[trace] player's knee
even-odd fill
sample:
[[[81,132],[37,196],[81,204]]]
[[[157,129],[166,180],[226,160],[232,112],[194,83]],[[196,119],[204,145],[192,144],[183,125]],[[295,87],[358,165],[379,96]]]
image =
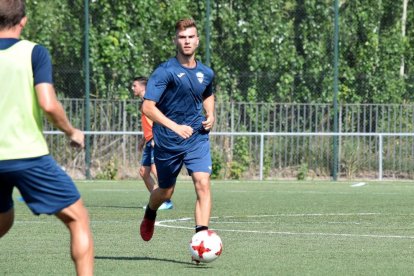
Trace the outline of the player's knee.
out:
[[[194,182],[196,193],[198,198],[203,198],[210,195],[210,182],[208,178],[196,178]]]
[[[80,198],[78,201],[56,214],[56,215],[63,223],[69,227],[72,224],[89,224],[89,218],[87,210],[83,204],[83,203]]]
[[[171,199],[172,195],[173,195],[174,189],[175,188],[171,187],[169,188],[158,188],[157,190],[159,194],[163,200],[167,200]]]
[[[210,188],[210,180],[206,177],[201,178],[195,179],[194,183],[197,189],[205,190],[209,190]]]

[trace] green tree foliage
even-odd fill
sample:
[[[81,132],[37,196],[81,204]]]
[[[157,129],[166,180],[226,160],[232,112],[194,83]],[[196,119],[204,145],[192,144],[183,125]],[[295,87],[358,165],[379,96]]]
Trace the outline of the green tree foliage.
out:
[[[191,15],[187,7],[191,1],[150,1],[140,0],[136,1],[122,0],[108,0],[91,2],[91,50],[93,77],[97,97],[113,98],[129,96],[129,84],[134,75],[149,75],[157,64],[174,54],[174,49],[172,41],[175,18]]]
[[[402,12],[402,0],[400,5],[396,5],[396,1],[359,0],[354,1],[348,1],[341,6],[341,24],[344,28],[341,33],[341,65],[340,69],[341,75],[341,100],[349,102],[401,103],[405,97],[404,89],[405,80],[399,76],[399,68],[401,64],[401,57],[405,50],[405,44],[401,37],[401,23],[400,19]]]
[[[28,18],[28,23],[23,33],[22,37],[26,39],[30,39],[45,46],[49,49],[54,67],[54,79],[58,92],[75,97],[82,97],[83,85],[82,72],[83,56],[82,50],[83,40],[82,18],[78,16],[83,14],[83,4],[79,1],[40,1],[28,0],[26,2]]]
[[[194,17],[198,23],[201,42],[197,58],[205,61],[205,24],[210,24],[211,36],[211,65],[216,73],[215,87],[219,101],[279,102],[331,102],[333,87],[333,0],[241,0],[235,1],[211,0],[211,17],[206,19],[207,1],[172,0],[148,1],[144,0],[90,0],[90,31],[91,96],[98,98],[122,99],[132,97],[130,90],[131,79],[137,75],[149,75],[158,64],[176,53],[172,41],[175,20],[182,17]],[[401,32],[403,1],[385,0],[340,0],[340,33],[340,101],[350,103],[402,103],[413,102],[414,80],[413,76],[414,52],[413,31],[414,7],[410,0],[408,8],[405,37]],[[57,88],[67,97],[83,97],[83,76],[84,0],[27,0],[29,23],[22,37],[40,42],[50,50],[55,68],[55,80]],[[405,63],[403,76],[399,75],[403,57]]]

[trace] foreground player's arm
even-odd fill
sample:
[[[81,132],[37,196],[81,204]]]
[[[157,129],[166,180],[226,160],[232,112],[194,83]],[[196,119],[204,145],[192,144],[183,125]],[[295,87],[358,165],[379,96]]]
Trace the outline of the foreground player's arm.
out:
[[[84,136],[83,132],[78,129],[74,128],[69,121],[61,104],[57,99],[55,91],[53,85],[49,83],[40,83],[35,86],[35,88],[39,104],[46,116],[53,124],[56,127],[65,133],[69,137],[71,141],[71,145],[80,147],[84,148]]]
[[[214,112],[215,106],[215,99],[213,94],[204,99],[203,103],[203,107],[205,111],[206,120],[202,122],[202,124],[205,130],[211,130],[214,124],[215,120]]]
[[[181,137],[185,139],[189,138],[193,133],[193,129],[189,126],[185,125],[180,125],[171,120],[164,115],[156,106],[156,102],[149,100],[145,99],[143,105],[143,110],[144,114],[154,122],[164,126],[170,129],[176,133]]]

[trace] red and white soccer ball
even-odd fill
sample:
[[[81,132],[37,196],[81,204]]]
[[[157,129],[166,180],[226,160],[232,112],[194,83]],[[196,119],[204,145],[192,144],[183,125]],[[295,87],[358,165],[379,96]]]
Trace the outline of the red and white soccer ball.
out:
[[[223,245],[220,237],[214,231],[210,230],[205,230],[197,233],[193,236],[190,242],[189,246],[190,252],[194,261],[208,263],[213,261],[218,258],[221,254],[223,249]]]

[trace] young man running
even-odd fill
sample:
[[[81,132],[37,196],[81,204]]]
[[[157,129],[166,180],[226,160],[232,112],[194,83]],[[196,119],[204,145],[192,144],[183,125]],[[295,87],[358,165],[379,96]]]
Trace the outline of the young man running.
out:
[[[157,209],[165,200],[170,199],[174,191],[177,177],[184,163],[192,178],[197,196],[195,207],[195,232],[208,229],[212,204],[210,186],[210,176],[212,168],[212,162],[210,154],[209,132],[214,124],[214,96],[212,91],[213,71],[194,58],[199,42],[196,23],[191,19],[181,19],[176,24],[174,41],[177,51],[176,56],[161,64],[153,73],[149,79],[143,105],[143,112],[154,122],[153,129],[155,143],[154,154],[158,175],[159,188],[152,192],[140,229],[142,240],[149,241],[153,235]]]

